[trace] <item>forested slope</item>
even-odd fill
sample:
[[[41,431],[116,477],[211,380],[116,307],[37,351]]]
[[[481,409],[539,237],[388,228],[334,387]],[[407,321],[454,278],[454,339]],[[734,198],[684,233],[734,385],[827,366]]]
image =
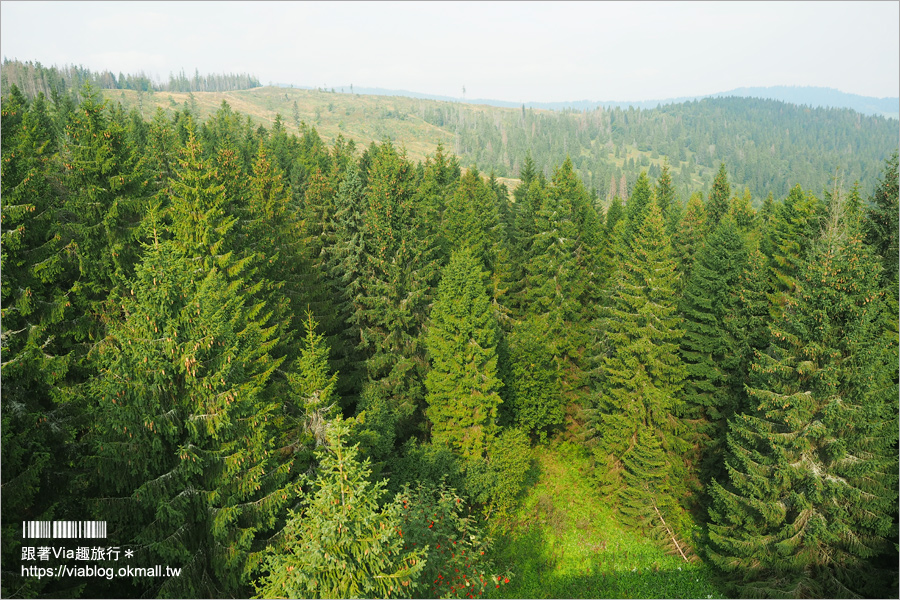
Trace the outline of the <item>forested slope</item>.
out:
[[[464,168],[473,163],[502,179],[517,178],[527,154],[547,177],[567,154],[589,191],[606,205],[616,195],[626,198],[643,169],[654,179],[668,162],[677,194],[684,200],[697,190],[707,193],[721,162],[728,164],[732,183],[738,190],[748,189],[757,209],[768,195],[781,199],[797,183],[821,195],[837,172],[849,184],[859,180],[863,194],[871,194],[879,166],[897,146],[897,120],[865,115],[846,108],[814,108],[773,100],[742,97],[709,98],[644,109],[624,107],[557,110],[507,108],[395,96],[360,95],[350,88],[304,90],[279,87],[259,88],[260,82],[250,75],[170,75],[168,83],[155,85],[144,75],[97,73],[78,67],[45,67],[38,64],[5,61],[0,72],[3,90],[15,82],[25,94],[77,93],[84,80],[104,89],[105,97],[150,117],[157,106],[172,112],[188,107],[197,117],[207,118],[226,100],[236,111],[251,117],[255,126],[271,127],[279,114],[284,125],[299,133],[302,122],[315,128],[327,143],[341,136],[365,145],[388,138],[409,151],[411,159],[424,160],[441,143],[460,158]]]
[[[564,146],[543,171],[558,138],[544,150],[509,157],[521,182],[514,193],[440,145],[418,162],[391,141],[363,146],[338,135],[328,144],[309,123],[293,134],[281,119],[262,127],[222,102],[208,117],[195,114],[190,103],[152,111],[105,101],[95,89],[29,100],[14,86],[2,103],[3,596],[471,597],[489,595],[516,577],[516,568],[494,552],[489,532],[514,513],[528,478],[533,445],[566,440],[581,447],[595,501],[610,507],[635,534],[714,567],[729,594],[782,597],[897,596],[897,483],[897,134],[884,150],[890,158],[863,164],[858,187],[849,171],[820,191],[816,182],[792,185],[760,203],[735,184],[734,171],[753,177],[753,168],[709,152],[709,192],[680,195],[670,168],[641,173],[603,208],[577,166],[583,156]],[[133,566],[168,565],[183,569],[182,576],[42,579],[22,576],[22,520],[107,520],[107,545],[135,551]],[[635,138],[687,126],[693,112],[540,116],[563,127],[594,118],[611,132],[626,118]],[[742,124],[773,118],[766,150],[782,166],[795,160],[774,132],[782,122],[761,102],[758,111],[709,133],[709,144],[742,147]],[[842,140],[858,149],[879,145],[879,121],[847,113]],[[461,150],[482,131],[484,113],[460,124]],[[539,129],[537,116],[513,110],[506,119],[525,119],[524,136]],[[727,118],[729,103],[689,106]]]
[[[517,178],[527,154],[548,178],[562,157],[569,155],[589,191],[607,205],[614,195],[627,196],[642,169],[654,178],[668,162],[679,197],[686,198],[695,191],[707,192],[721,161],[731,166],[733,184],[739,189],[747,188],[757,204],[770,194],[782,198],[796,182],[821,194],[837,171],[848,182],[860,181],[864,193],[870,193],[880,165],[897,145],[896,122],[880,117],[864,116],[847,109],[806,108],[774,101],[746,98],[709,99],[647,110],[614,108],[586,112],[511,109],[396,97],[366,96],[311,90],[263,88],[222,94],[155,94],[142,100],[147,115],[156,106],[178,111],[186,104],[200,114],[212,114],[224,100],[269,128],[278,114],[296,132],[302,122],[315,127],[328,142],[340,135],[366,145],[388,138],[410,150],[411,157],[422,160],[441,143],[459,157],[465,167],[475,162],[480,169],[502,178]],[[106,97],[136,107],[136,93],[110,92]]]

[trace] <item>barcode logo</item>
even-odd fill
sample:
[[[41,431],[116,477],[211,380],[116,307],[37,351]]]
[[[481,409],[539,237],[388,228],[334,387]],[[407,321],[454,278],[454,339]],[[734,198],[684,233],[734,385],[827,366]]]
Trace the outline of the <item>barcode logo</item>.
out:
[[[72,539],[83,538],[107,538],[107,521],[23,521],[23,538],[46,538],[59,539],[68,538]]]

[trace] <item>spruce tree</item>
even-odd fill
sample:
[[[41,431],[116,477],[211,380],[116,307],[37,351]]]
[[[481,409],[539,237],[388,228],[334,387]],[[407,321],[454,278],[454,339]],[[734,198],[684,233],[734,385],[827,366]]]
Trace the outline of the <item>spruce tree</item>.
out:
[[[524,206],[524,201],[533,180],[539,179],[539,174],[536,169],[530,153],[526,153],[523,165],[519,173],[520,184],[516,188],[513,193],[517,209]]]
[[[266,151],[264,144],[260,143],[252,172],[247,181],[247,201],[238,206],[234,212],[237,220],[231,237],[241,241],[233,245],[240,256],[251,257],[256,278],[265,281],[265,287],[256,294],[264,300],[273,312],[273,319],[281,325],[277,335],[281,346],[275,354],[287,356],[290,361],[296,356],[291,339],[293,331],[302,331],[304,327],[302,312],[308,305],[308,292],[304,289],[302,275],[304,260],[301,238],[301,227],[291,195],[280,170]]]
[[[622,477],[624,485],[619,494],[620,510],[628,521],[667,545],[672,544],[684,557],[683,535],[676,531],[682,523],[681,510],[678,506],[677,493],[670,481],[671,468],[669,463],[673,458],[664,451],[657,431],[652,427],[645,427],[636,432],[634,443],[625,453],[622,458]]]
[[[886,160],[881,179],[875,192],[870,200],[870,208],[866,214],[867,240],[882,259],[885,274],[883,278],[885,282],[891,282],[897,287],[899,255],[898,255],[898,215],[900,208],[898,204],[898,157],[898,152],[894,151],[893,155]]]
[[[790,192],[783,202],[776,205],[761,245],[768,254],[773,281],[773,289],[771,300],[774,316],[784,307],[788,296],[796,291],[801,268],[816,237],[821,219],[822,204],[814,195],[805,193],[798,184]]]
[[[363,397],[376,402],[384,402],[396,418],[401,436],[410,436],[420,426],[425,393],[423,381],[426,364],[424,344],[420,337],[427,315],[427,308],[438,272],[433,242],[422,232],[425,227],[418,212],[415,176],[411,163],[386,142],[377,149],[369,169],[366,193],[367,206],[363,218],[363,238],[364,250],[360,276],[360,288],[355,297],[357,306],[353,319],[359,329],[361,341],[358,347],[365,355],[369,390]]]
[[[237,271],[226,277],[227,266],[206,268],[171,240],[149,247],[127,294],[115,299],[124,316],[110,325],[109,335],[97,351],[101,374],[91,385],[95,402],[92,413],[94,456],[89,460],[100,492],[95,516],[113,521],[114,544],[136,548],[138,557],[148,564],[159,562],[182,567],[181,576],[155,580],[148,594],[182,597],[243,595],[259,558],[260,544],[272,533],[294,487],[290,477],[290,458],[275,452],[282,401],[270,392],[272,374],[281,362],[268,354],[278,341],[264,321],[265,307],[252,302]]]
[[[670,174],[668,162],[663,165],[654,190],[656,200],[659,205],[663,215],[670,237],[675,235],[678,223],[681,216],[681,204],[677,197],[675,187]]]
[[[137,210],[141,190],[134,172],[136,159],[125,138],[124,127],[110,119],[99,94],[87,85],[82,92],[83,100],[66,125],[65,143],[60,150],[64,157],[65,184],[70,190],[64,210],[75,217],[64,219],[63,238],[68,236],[76,257],[81,282],[75,295],[85,313],[96,312],[108,289],[128,275],[137,258],[133,242],[139,217]]]
[[[714,179],[713,184],[708,197],[707,203],[708,223],[710,228],[714,228],[722,217],[728,212],[730,203],[731,191],[731,187],[728,181],[727,172],[724,163],[721,163],[718,171]]]
[[[26,514],[30,520],[78,519],[83,506],[69,497],[74,473],[69,467],[75,440],[82,425],[80,405],[70,401],[71,387],[83,381],[68,371],[78,353],[66,333],[79,315],[72,309],[69,293],[74,278],[71,270],[66,269],[66,254],[58,234],[64,192],[57,187],[56,154],[59,147],[47,105],[40,94],[29,104],[15,85],[2,103],[2,160],[0,166],[3,232],[0,246],[3,336],[0,340],[3,385],[2,420],[2,588],[0,595],[30,597],[53,592],[74,596],[78,590],[52,590],[60,583],[21,575],[21,522]]]
[[[564,396],[569,400],[578,400],[587,388],[585,350],[588,345],[588,326],[593,320],[593,310],[596,303],[591,300],[599,291],[596,285],[595,242],[598,231],[597,223],[584,203],[583,187],[574,178],[570,160],[554,172],[553,185],[548,189],[543,203],[536,216],[529,260],[525,267],[526,279],[524,292],[526,315],[546,316],[551,349],[560,370]]]
[[[339,325],[336,321],[337,316],[334,311],[335,298],[331,295],[332,287],[327,284],[327,272],[324,268],[327,251],[335,242],[333,229],[336,191],[335,185],[326,171],[317,167],[307,177],[299,209],[304,271],[300,274],[306,296],[305,303],[310,306],[317,318],[329,335],[335,335]]]
[[[533,258],[534,249],[533,245],[538,229],[537,215],[545,201],[546,191],[543,182],[538,178],[531,181],[526,192],[522,196],[522,201],[517,206],[515,220],[515,236],[511,243],[513,257],[512,276],[513,282],[510,292],[511,300],[517,316],[521,317],[524,313],[528,304],[527,291],[529,286],[528,281],[527,266]],[[517,188],[517,192],[524,187],[524,182]]]
[[[385,481],[370,482],[371,470],[367,461],[359,459],[359,446],[348,446],[349,426],[337,420],[327,430],[328,444],[317,452],[319,461],[318,475],[300,510],[291,512],[282,537],[267,555],[263,575],[256,585],[257,597],[318,598],[373,598],[410,597],[418,584],[418,577],[425,565],[426,548],[407,548],[404,536],[403,508],[398,500],[383,503]]]
[[[880,267],[846,218],[832,211],[832,220],[796,273],[796,284],[785,294],[783,308],[772,327],[772,347],[756,357],[749,392],[755,405],[732,421],[728,438],[730,453],[725,463],[730,477],[723,485],[713,484],[714,507],[710,510],[710,557],[747,595],[785,597],[896,596],[896,573],[884,572],[873,559],[896,543],[896,524],[892,517],[897,505],[897,422],[896,391],[888,404],[881,393],[896,372],[897,352],[880,343],[878,316],[883,299],[875,287]]]
[[[501,237],[506,244],[512,238],[514,230],[514,216],[509,198],[510,194],[507,185],[501,182],[498,178],[495,171],[491,170],[487,183],[494,195],[501,226]]]
[[[428,414],[433,441],[449,446],[466,458],[481,458],[497,432],[497,411],[501,401],[499,393],[502,383],[497,374],[497,349],[499,330],[485,288],[481,261],[467,247],[454,252],[441,278],[426,337],[426,341],[432,366],[425,381],[427,392]]]
[[[690,199],[673,240],[673,246],[682,282],[689,280],[696,256],[702,246],[709,229],[707,222],[707,214],[700,193],[695,193]]]
[[[626,225],[624,235],[624,242],[630,247],[643,224],[646,207],[650,204],[653,199],[653,191],[646,173],[643,170],[636,180],[630,196],[625,206],[625,215]]]
[[[606,305],[608,298],[608,291],[610,282],[618,267],[617,247],[621,242],[621,238],[624,231],[624,208],[619,197],[614,196],[605,216],[605,223],[597,257],[598,281],[598,286],[603,293],[603,298],[600,302],[601,305]],[[620,235],[616,236],[617,223]]]
[[[728,213],[733,219],[738,228],[744,236],[748,236],[756,230],[757,213],[752,206],[752,199],[749,189],[745,189],[744,193],[740,196],[733,197]]]
[[[611,238],[611,233],[617,222],[624,217],[624,208],[621,199],[617,196],[615,196],[606,212],[605,219],[605,234],[607,239]]]
[[[496,254],[502,238],[502,232],[495,194],[483,180],[475,167],[471,167],[459,180],[452,194],[448,198],[442,225],[442,238],[446,245],[448,256],[453,249],[468,247],[478,257],[489,272],[493,270],[497,262]]]
[[[602,360],[600,392],[597,404],[594,433],[599,471],[597,475],[607,492],[619,490],[623,485],[623,459],[634,447],[641,429],[652,429],[666,455],[666,476],[673,480],[683,481],[685,475],[681,456],[686,448],[681,436],[678,399],[684,376],[684,367],[677,351],[683,332],[676,308],[674,289],[678,276],[659,206],[653,203],[647,209],[643,225],[634,240],[634,248],[625,254],[621,275],[612,293],[612,306],[600,323],[608,338],[609,352]],[[682,482],[673,492],[684,490]],[[645,510],[653,510],[646,503]]]
[[[744,382],[740,361],[746,353],[743,348],[745,333],[740,315],[740,294],[743,274],[747,261],[747,252],[737,227],[730,216],[726,216],[709,236],[700,251],[692,270],[691,277],[684,290],[681,305],[685,331],[680,350],[686,369],[684,388],[684,416],[692,422],[691,431],[705,467],[704,480],[718,474],[727,423],[739,408]]]
[[[509,373],[504,379],[506,388],[505,401],[516,425],[529,434],[545,439],[547,434],[564,423],[564,402],[557,369],[545,335],[547,329],[545,317],[530,317],[524,321],[516,323],[509,338]]]
[[[146,144],[143,153],[139,156],[136,169],[146,178],[153,207],[145,207],[144,214],[165,204],[168,192],[167,188],[169,179],[173,177],[177,159],[178,141],[171,121],[160,106],[155,113],[148,127]]]
[[[326,431],[329,424],[339,413],[336,394],[338,374],[329,372],[329,349],[323,335],[316,332],[318,325],[311,312],[307,312],[304,324],[305,332],[302,348],[293,369],[287,373],[293,403],[285,403],[284,414],[285,424],[277,428],[284,433],[284,439],[278,445],[295,453],[296,469],[309,465],[313,458],[313,451],[326,443]]]
[[[364,225],[365,198],[363,186],[359,171],[355,165],[351,165],[339,187],[335,200],[335,213],[334,244],[326,249],[327,282],[332,286],[331,294],[335,301],[334,309],[339,332],[332,346],[340,376],[338,386],[345,406],[354,404],[358,399],[366,373],[365,358],[359,349],[360,341],[360,327],[353,317],[361,307],[360,294],[363,288],[362,269],[365,260]]]
[[[423,220],[431,225],[436,229],[443,229],[444,214],[448,200],[454,193],[455,187],[459,181],[461,173],[461,169],[455,156],[448,156],[444,151],[443,145],[439,144],[434,155],[427,158],[424,167],[424,172],[418,191],[420,198],[419,202]],[[438,238],[437,243],[441,250],[441,261],[445,263],[453,246],[442,236],[445,231],[437,231]]]
[[[259,273],[259,257],[249,248],[239,255],[230,249],[236,218],[228,213],[226,189],[217,180],[212,161],[202,158],[199,144],[189,128],[188,139],[168,188],[170,225],[151,212],[144,226],[151,240],[127,292],[114,292],[110,303],[118,309],[98,354],[101,375],[91,385],[93,454],[87,463],[98,470],[94,480],[104,496],[115,499],[108,505],[99,500],[97,515],[114,506],[119,543],[139,546],[148,559],[184,565],[183,576],[155,582],[152,592],[161,595],[206,595],[243,594],[266,537],[275,533],[278,516],[293,486],[290,452],[275,452],[284,447],[284,411],[290,409],[284,384],[272,375],[285,360],[280,337],[288,326],[284,312],[266,302],[273,288]]]
[[[769,298],[771,282],[767,258],[758,248],[749,253],[739,286],[739,300],[736,324],[742,332],[742,353],[738,370],[742,377],[745,390],[741,392],[741,404],[737,412],[745,412],[749,404],[746,389],[751,372],[750,367],[758,352],[763,352],[770,345],[771,335],[769,326],[771,322],[771,310]],[[724,436],[719,442],[724,443]]]
[[[194,257],[207,269],[225,264],[231,260],[230,234],[236,223],[236,217],[228,212],[228,200],[225,187],[219,181],[211,161],[203,158],[202,150],[193,130],[189,129],[187,142],[179,157],[175,177],[170,181],[168,214],[171,219],[170,229],[175,245],[187,256]]]

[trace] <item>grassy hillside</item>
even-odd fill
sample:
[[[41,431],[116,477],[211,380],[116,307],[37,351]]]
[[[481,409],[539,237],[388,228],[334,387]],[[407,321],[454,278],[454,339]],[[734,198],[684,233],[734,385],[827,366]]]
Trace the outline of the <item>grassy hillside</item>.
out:
[[[198,92],[192,93],[156,92],[139,94],[131,90],[102,90],[107,99],[121,102],[126,108],[141,107],[145,118],[150,118],[158,106],[168,111],[189,108],[196,111],[201,121],[217,111],[224,100],[235,111],[250,117],[253,122],[270,128],[279,114],[288,128],[296,132],[301,121],[315,127],[320,136],[329,144],[340,135],[365,146],[373,142],[379,143],[388,138],[405,148],[412,161],[424,161],[426,157],[433,154],[440,143],[450,150],[454,150],[454,132],[448,127],[441,127],[426,122],[421,116],[428,104],[443,104],[436,101],[393,96],[364,95],[274,87],[260,87],[255,89],[224,92]],[[512,191],[518,183],[518,178],[498,177]],[[498,109],[474,106],[475,111],[510,111],[515,109]]]
[[[426,113],[445,109],[449,106],[465,114],[464,120],[471,122],[488,119],[498,123],[515,117],[521,109],[456,103],[400,96],[366,95],[275,87],[262,87],[249,90],[187,93],[161,92],[140,93],[130,90],[102,90],[103,95],[111,101],[120,102],[127,108],[140,108],[146,118],[150,118],[157,107],[170,111],[188,108],[195,112],[201,121],[217,111],[225,101],[237,112],[249,116],[254,123],[270,128],[279,114],[289,128],[295,131],[301,121],[315,127],[321,137],[329,144],[340,135],[365,146],[388,138],[405,148],[411,160],[421,161],[434,153],[439,143],[459,156],[465,168],[473,161],[466,161],[467,148],[461,148],[455,131],[457,123],[437,125],[426,120]],[[635,146],[626,144],[620,158],[612,148],[606,154],[610,166],[627,171],[629,158],[639,165],[661,167],[668,162],[674,174],[680,174],[687,161],[681,161],[648,150],[642,151]],[[695,188],[703,185],[703,167],[689,175],[689,180]],[[498,177],[512,192],[519,182],[516,177]],[[558,114],[553,111],[531,109],[530,114],[550,118]],[[479,168],[487,173],[494,165],[478,163]],[[540,165],[549,176],[551,165]],[[509,175],[516,174],[518,165],[509,164],[514,170]]]
[[[770,100],[743,98],[709,99],[647,110],[598,109],[593,111],[559,111],[498,107],[395,96],[366,95],[275,87],[262,87],[242,91],[181,93],[104,90],[105,97],[139,109],[149,119],[157,106],[167,110],[182,110],[186,105],[203,120],[226,101],[234,110],[269,128],[279,114],[289,130],[296,130],[302,122],[315,127],[327,143],[341,135],[365,146],[388,138],[405,148],[410,158],[418,162],[434,152],[440,142],[466,166],[475,163],[484,174],[493,171],[513,189],[527,153],[547,177],[569,155],[584,184],[602,200],[623,194],[619,183],[624,175],[630,190],[640,172],[647,171],[653,181],[667,163],[682,202],[695,190],[707,191],[721,162],[725,162],[734,194],[749,189],[757,205],[770,193],[779,200],[797,183],[819,195],[831,187],[836,172],[849,184],[859,180],[864,197],[870,194],[886,157],[898,147],[895,122],[881,117],[867,117],[846,109],[812,109]]]
[[[513,572],[510,584],[493,591],[507,598],[724,598],[715,584],[707,567],[698,560],[687,562],[677,553],[670,553],[641,534],[622,525],[616,513],[596,495],[596,488],[586,476],[588,466],[575,446],[564,444],[557,448],[535,448],[535,465],[531,484],[517,513],[510,518],[496,521],[497,526],[508,530],[496,543],[496,562]]]
[[[157,106],[167,110],[178,110],[186,105],[190,108],[196,107],[200,120],[204,120],[226,102],[237,112],[250,116],[253,121],[269,128],[279,114],[289,128],[295,131],[300,120],[315,127],[322,138],[329,143],[340,135],[364,145],[390,138],[407,149],[410,158],[418,161],[433,153],[439,143],[451,149],[454,136],[452,131],[428,123],[416,116],[423,104],[436,102],[402,97],[373,96],[273,87],[261,87],[248,90],[221,92],[176,93],[166,92],[144,93],[142,99],[144,115],[149,118]],[[138,93],[130,90],[103,90],[104,96],[113,101],[120,101],[128,108],[138,106]]]

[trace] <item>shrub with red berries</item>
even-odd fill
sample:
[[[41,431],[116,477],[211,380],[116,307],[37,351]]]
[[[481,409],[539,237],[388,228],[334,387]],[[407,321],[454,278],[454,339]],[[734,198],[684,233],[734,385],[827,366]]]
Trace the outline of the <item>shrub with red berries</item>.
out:
[[[419,580],[420,584],[416,590],[422,597],[447,598],[483,598],[485,588],[509,583],[509,573],[497,575],[493,563],[489,558],[490,538],[482,534],[474,518],[470,516],[464,499],[443,483],[439,485],[419,483],[415,489],[404,488],[397,497],[402,510],[401,531],[405,550],[426,549],[426,563]]]

